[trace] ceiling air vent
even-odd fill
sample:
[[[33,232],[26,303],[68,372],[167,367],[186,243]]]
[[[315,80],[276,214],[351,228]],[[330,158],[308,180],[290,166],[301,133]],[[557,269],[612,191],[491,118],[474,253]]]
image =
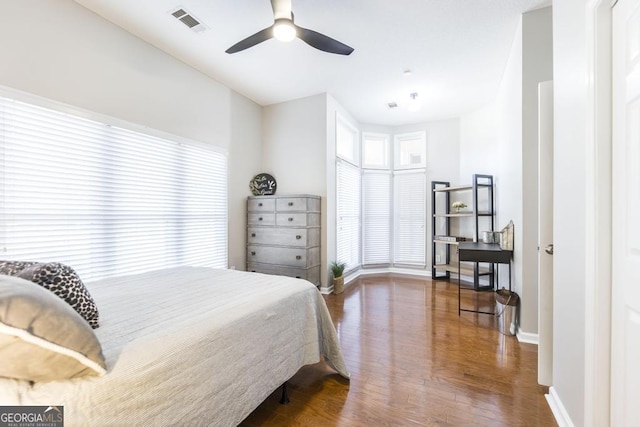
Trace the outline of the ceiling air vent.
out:
[[[200,32],[205,30],[206,26],[203,24],[189,12],[183,8],[179,8],[175,10],[170,14],[180,21],[189,28],[196,32]]]

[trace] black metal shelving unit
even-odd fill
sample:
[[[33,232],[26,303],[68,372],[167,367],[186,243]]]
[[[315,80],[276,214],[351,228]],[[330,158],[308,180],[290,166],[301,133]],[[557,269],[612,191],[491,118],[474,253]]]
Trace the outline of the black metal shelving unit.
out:
[[[454,239],[462,236],[451,236],[451,220],[461,221],[465,218],[473,218],[473,241],[478,242],[479,238],[481,218],[488,218],[486,231],[494,231],[495,212],[494,199],[494,180],[492,175],[473,174],[471,185],[452,186],[446,181],[432,181],[431,205],[432,209],[432,279],[449,279],[452,271],[458,275],[458,262],[452,263],[451,250],[459,244]],[[474,262],[470,268],[462,268],[460,274],[473,275],[473,286],[475,290],[493,289],[495,279],[493,263],[486,263]],[[458,192],[468,192],[471,191],[471,211],[455,212],[451,211],[451,194]],[[436,262],[438,245],[445,245],[444,262]],[[480,278],[484,276],[488,277],[489,286],[480,286]],[[437,199],[440,193],[444,199],[444,210],[441,206],[443,201]],[[437,234],[439,230],[444,230],[445,235]],[[481,210],[480,205],[487,208]]]

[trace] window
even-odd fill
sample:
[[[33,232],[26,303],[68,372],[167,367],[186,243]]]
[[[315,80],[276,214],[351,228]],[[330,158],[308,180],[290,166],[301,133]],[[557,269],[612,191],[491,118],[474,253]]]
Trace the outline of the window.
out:
[[[389,139],[387,135],[380,134],[364,133],[362,142],[363,148],[363,163],[362,161],[363,168],[376,169],[389,169]]]
[[[394,169],[421,168],[426,167],[426,136],[425,132],[414,132],[416,133],[411,133],[396,135],[394,138]]]
[[[426,175],[424,169],[415,171],[402,171],[394,173],[394,263],[424,267],[426,264]]]
[[[13,100],[0,97],[0,192],[4,202],[0,207],[0,235],[7,259],[63,262],[75,268],[84,280],[90,280],[181,265],[227,267],[227,157],[211,147],[189,142],[176,142]]]
[[[360,268],[361,214],[360,210],[361,204],[361,172],[358,166],[359,154],[358,130],[338,114],[336,120],[336,205],[336,253],[337,261],[346,263],[346,271]]]
[[[349,123],[345,119],[338,115],[336,122],[336,156],[349,162],[355,165],[359,165],[359,153],[358,132],[356,128]]]
[[[337,260],[346,263],[346,270],[352,270],[360,267],[360,208],[361,186],[361,177],[359,168],[343,160],[338,160],[336,166],[337,180],[336,178],[337,193],[337,222],[336,226],[337,230]]]
[[[363,265],[389,265],[391,261],[391,234],[392,218],[391,181],[392,176],[389,171],[371,170],[364,170],[362,177],[363,219]]]

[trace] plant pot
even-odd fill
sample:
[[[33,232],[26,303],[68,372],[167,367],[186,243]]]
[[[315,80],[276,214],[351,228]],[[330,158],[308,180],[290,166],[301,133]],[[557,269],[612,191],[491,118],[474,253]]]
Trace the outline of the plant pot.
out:
[[[344,276],[339,276],[341,277],[335,278],[333,280],[333,293],[336,294],[341,294],[344,290]]]

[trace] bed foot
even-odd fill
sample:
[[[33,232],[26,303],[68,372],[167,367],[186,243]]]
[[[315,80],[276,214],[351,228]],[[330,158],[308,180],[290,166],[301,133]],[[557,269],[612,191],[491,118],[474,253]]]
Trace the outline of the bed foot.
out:
[[[280,401],[280,404],[287,404],[290,402],[287,389],[287,382],[284,382],[282,386],[282,393]]]

